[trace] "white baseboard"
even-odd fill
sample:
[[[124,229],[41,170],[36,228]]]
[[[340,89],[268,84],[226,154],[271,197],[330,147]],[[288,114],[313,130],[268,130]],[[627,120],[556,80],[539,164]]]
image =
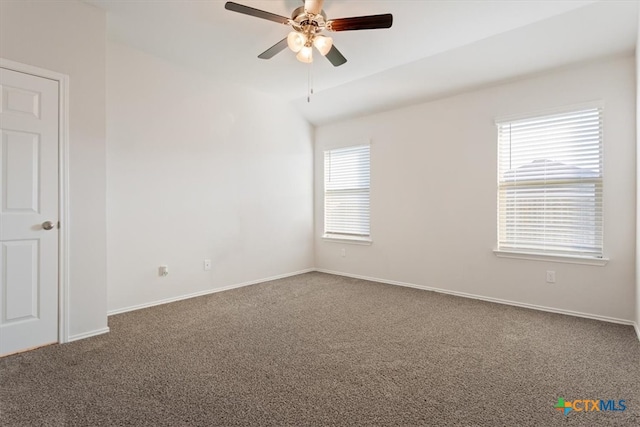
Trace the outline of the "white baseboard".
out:
[[[323,269],[310,268],[303,270],[231,285],[164,299],[108,311],[109,316],[178,301],[257,284],[315,271],[335,275],[349,277],[381,283],[413,288],[479,300],[548,312],[573,316],[613,323],[633,326],[640,342],[640,327],[638,323],[633,321],[605,316],[598,315],[531,304],[483,296],[404,282],[389,280]],[[69,338],[69,342],[109,332],[109,327],[104,329],[76,335]]]
[[[555,308],[495,298],[455,291],[408,283],[390,280],[357,275],[346,273],[322,269],[316,269],[316,271],[324,273],[348,277],[371,281],[381,283],[413,288],[479,300],[496,303],[514,306],[542,311],[579,317],[619,324],[635,326],[640,340],[640,332],[636,323],[630,320],[616,318]]]
[[[100,329],[99,329],[70,336],[69,337],[67,342],[71,342],[91,337],[104,334],[109,333],[110,329],[109,327],[105,327]]]
[[[107,312],[108,316],[114,315],[146,308],[192,298],[211,294],[229,290],[257,284],[279,279],[285,278],[306,273],[316,271],[314,268],[310,268],[303,270],[274,276],[236,284],[225,286],[220,288],[210,289],[193,293],[164,299],[122,308],[111,310]]]

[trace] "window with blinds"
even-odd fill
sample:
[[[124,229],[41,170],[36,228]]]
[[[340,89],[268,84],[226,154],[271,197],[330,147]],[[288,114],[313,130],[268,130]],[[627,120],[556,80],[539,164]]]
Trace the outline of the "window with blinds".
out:
[[[370,234],[370,145],[364,145],[324,151],[324,214],[325,237],[368,238]]]
[[[603,208],[602,195],[603,133],[602,111],[599,107],[512,121],[498,122],[498,250],[550,255],[603,258]]]

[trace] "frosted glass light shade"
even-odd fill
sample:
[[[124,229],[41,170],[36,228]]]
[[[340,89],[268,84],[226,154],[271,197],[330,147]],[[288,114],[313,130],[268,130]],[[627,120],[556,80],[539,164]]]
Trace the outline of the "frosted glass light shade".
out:
[[[299,61],[306,63],[309,63],[313,62],[312,47],[310,46],[304,46],[299,52],[296,57]]]
[[[287,42],[288,46],[291,50],[295,52],[299,52],[304,46],[305,42],[305,40],[304,36],[300,33],[293,31],[291,32],[290,32],[287,38]]]
[[[322,56],[326,56],[329,51],[331,50],[333,41],[331,37],[320,36],[316,36],[313,42],[314,46],[318,49]]]

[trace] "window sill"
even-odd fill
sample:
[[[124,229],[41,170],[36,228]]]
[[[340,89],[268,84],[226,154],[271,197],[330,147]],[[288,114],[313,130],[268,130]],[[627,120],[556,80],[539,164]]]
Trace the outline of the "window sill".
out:
[[[497,250],[492,250],[497,257],[529,260],[576,264],[599,266],[605,266],[609,260],[608,258],[596,258],[575,256],[557,255],[551,255],[535,253],[521,252],[517,251]]]
[[[322,237],[323,240],[330,242],[354,244],[363,245],[371,245],[373,242],[370,237],[360,237],[354,236],[338,235],[324,234]]]

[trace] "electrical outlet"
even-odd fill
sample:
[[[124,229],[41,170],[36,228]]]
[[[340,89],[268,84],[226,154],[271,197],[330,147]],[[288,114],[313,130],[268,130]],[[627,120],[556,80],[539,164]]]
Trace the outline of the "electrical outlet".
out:
[[[169,273],[168,266],[164,265],[160,265],[162,266],[159,266],[158,271],[159,276],[164,277],[168,275]]]
[[[205,259],[203,262],[203,267],[205,271],[208,271],[212,269],[212,261],[209,259]]]
[[[341,250],[341,257],[346,257],[346,250],[347,249],[343,248]]]
[[[547,271],[546,274],[546,282],[549,283],[556,283],[556,272],[554,271]]]

